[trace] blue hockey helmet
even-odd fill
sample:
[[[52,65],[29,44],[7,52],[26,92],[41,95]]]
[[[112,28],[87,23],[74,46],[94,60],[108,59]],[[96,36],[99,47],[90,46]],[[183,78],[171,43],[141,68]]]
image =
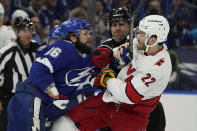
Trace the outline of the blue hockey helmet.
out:
[[[52,27],[49,33],[48,38],[50,39],[57,40],[58,36],[59,38],[61,34],[60,29],[60,25],[56,25]]]
[[[85,21],[85,20],[78,18],[71,18],[67,20],[60,26],[61,32],[61,36],[66,36],[67,34],[72,32],[75,33],[76,36],[78,37],[80,34],[80,30],[82,30],[86,29],[91,30],[91,28],[90,24]]]

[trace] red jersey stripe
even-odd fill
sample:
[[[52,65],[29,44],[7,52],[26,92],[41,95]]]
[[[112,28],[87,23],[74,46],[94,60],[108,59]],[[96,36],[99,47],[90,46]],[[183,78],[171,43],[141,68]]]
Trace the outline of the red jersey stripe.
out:
[[[139,103],[144,96],[138,93],[133,86],[130,80],[129,82],[128,80],[126,88],[126,93],[129,99],[134,103]]]

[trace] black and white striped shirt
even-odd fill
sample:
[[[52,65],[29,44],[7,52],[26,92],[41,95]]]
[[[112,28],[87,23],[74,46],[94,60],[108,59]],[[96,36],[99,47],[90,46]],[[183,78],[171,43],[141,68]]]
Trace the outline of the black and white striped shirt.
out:
[[[26,79],[29,75],[30,69],[32,64],[34,60],[36,55],[36,51],[39,47],[40,45],[33,41],[31,41],[30,47],[27,49],[26,49],[21,46],[20,47],[19,41],[15,42],[12,42],[0,49],[0,95],[4,94],[2,92],[4,91],[14,93],[16,84],[18,81],[22,81]]]

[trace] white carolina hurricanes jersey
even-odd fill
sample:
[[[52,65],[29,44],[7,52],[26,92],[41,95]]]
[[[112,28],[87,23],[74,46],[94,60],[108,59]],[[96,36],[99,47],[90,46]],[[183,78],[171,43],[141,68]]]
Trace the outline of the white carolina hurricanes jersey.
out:
[[[0,27],[0,48],[1,48],[8,44],[8,43],[13,42],[16,40],[16,36],[14,32],[11,27],[3,25]]]
[[[171,62],[171,60],[166,46],[164,45],[162,49],[159,51],[153,56],[146,56],[143,51],[137,50],[137,44],[138,43],[134,42],[135,43],[133,47],[133,59],[130,64],[122,68],[122,69],[118,75],[117,78],[112,78],[108,80],[107,85],[107,89],[104,94],[103,97],[103,101],[108,102],[113,102],[120,103],[118,102],[129,104],[134,104],[160,96],[166,87],[170,78],[172,69]]]

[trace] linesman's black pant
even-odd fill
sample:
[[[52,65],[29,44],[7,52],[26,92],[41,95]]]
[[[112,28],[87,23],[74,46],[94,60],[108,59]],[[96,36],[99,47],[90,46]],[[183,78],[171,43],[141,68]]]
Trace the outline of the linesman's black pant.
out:
[[[161,103],[159,102],[155,109],[153,111],[150,115],[149,122],[147,127],[147,131],[165,131],[166,122],[164,109]]]

